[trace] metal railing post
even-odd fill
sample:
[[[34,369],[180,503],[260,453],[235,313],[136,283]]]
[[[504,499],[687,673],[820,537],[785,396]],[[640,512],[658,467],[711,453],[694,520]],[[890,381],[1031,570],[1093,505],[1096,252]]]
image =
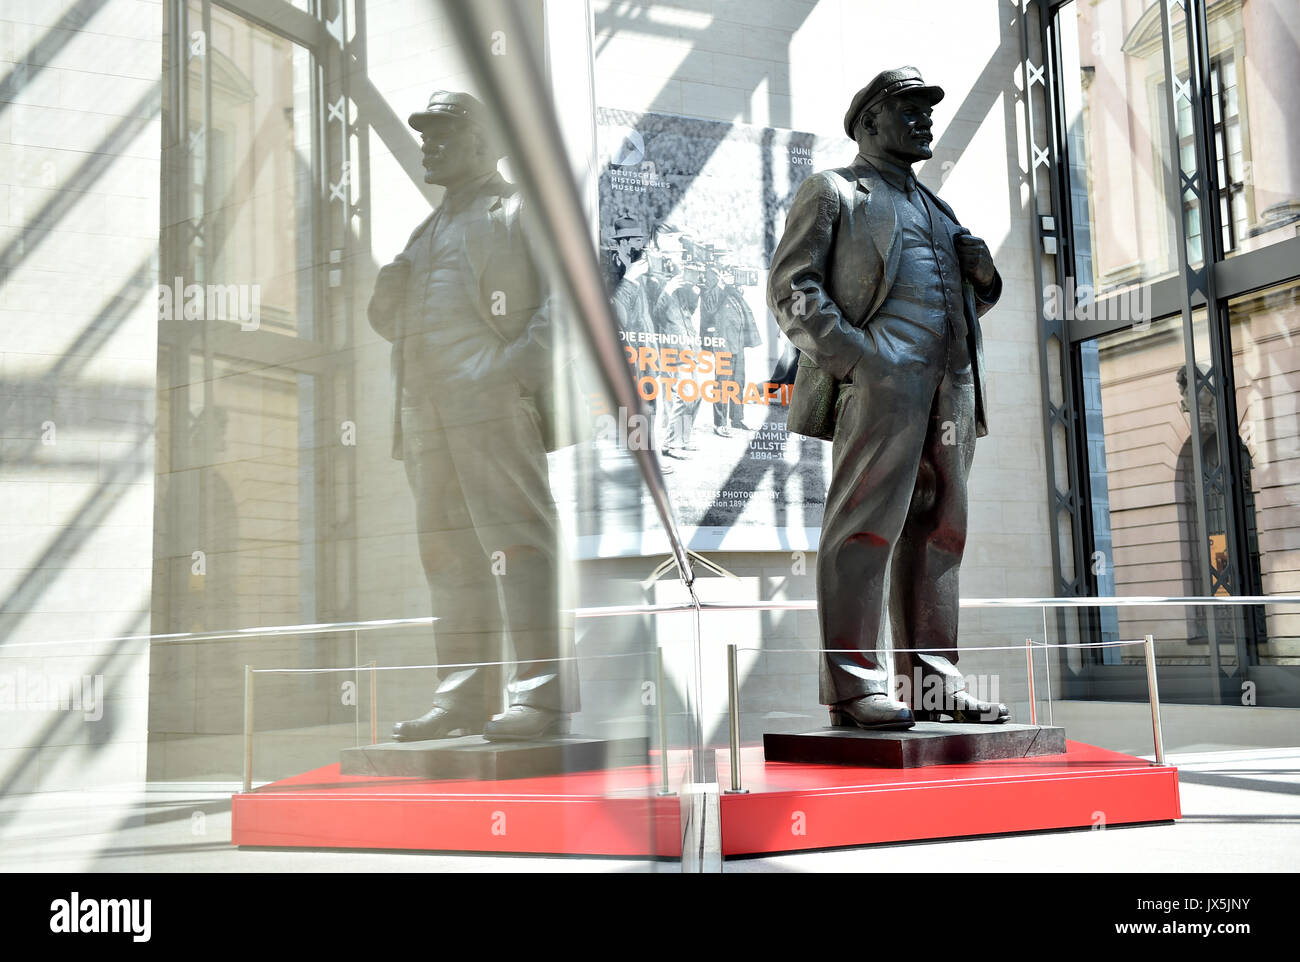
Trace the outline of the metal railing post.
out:
[[[743,794],[748,792],[741,787],[740,758],[739,693],[737,663],[737,644],[727,644],[729,699],[729,734],[731,786],[727,793],[732,794]]]
[[[659,762],[661,783],[658,795],[665,796],[675,794],[670,790],[669,775],[667,726],[665,702],[664,665],[663,646],[657,646],[655,696],[660,757]]]
[[[1037,713],[1032,642],[1032,638],[1026,638],[1027,679],[1029,706],[1029,725],[1037,725]]]
[[[250,665],[244,665],[244,739],[243,792],[251,792],[252,788],[253,725],[254,709],[254,672]]]
[[[1046,690],[1048,713],[1048,726],[1054,726],[1054,701],[1051,675],[1050,652],[1051,647],[1048,631],[1047,608],[1041,607],[1044,639]]]
[[[373,660],[369,663],[371,669],[370,676],[370,716],[371,744],[377,744],[377,734],[378,730],[377,717],[377,661]]]
[[[1152,720],[1155,760],[1157,764],[1164,765],[1164,755],[1162,734],[1160,718],[1153,635],[1147,634],[1144,640],[1144,650]]]

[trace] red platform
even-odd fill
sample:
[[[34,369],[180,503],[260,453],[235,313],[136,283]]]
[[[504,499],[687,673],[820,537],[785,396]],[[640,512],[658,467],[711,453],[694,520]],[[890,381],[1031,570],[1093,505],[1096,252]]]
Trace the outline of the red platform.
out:
[[[337,763],[232,796],[232,843],[247,846],[464,851],[495,853],[551,853],[637,857],[680,857],[682,840],[679,796],[655,796],[660,771],[654,765],[546,777],[487,782],[341,775]]]
[[[901,841],[1094,826],[1099,811],[1108,825],[1172,820],[1181,817],[1176,769],[1067,739],[1066,754],[908,769],[891,769],[765,762],[761,748],[741,748],[742,784],[749,794],[721,795],[722,855],[728,856],[795,851]],[[718,772],[730,771],[729,753],[719,751]]]
[[[903,770],[765,762],[761,747],[742,749],[742,777],[749,794],[720,796],[723,856],[772,853],[912,840],[1093,826],[1100,811],[1109,825],[1172,820],[1181,817],[1176,769],[1076,742],[1068,742],[1065,754]],[[540,853],[677,858],[681,850],[680,799],[676,796],[657,797],[658,768],[652,765],[548,777],[487,782],[339,775],[339,765],[331,765],[233,796],[232,842],[244,846],[426,850],[496,853]],[[729,772],[727,752],[719,751],[717,772]]]

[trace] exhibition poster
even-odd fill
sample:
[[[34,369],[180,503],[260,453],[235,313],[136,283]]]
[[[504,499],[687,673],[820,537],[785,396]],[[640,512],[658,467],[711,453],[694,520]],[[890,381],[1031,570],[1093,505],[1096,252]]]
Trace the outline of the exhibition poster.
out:
[[[597,109],[600,245],[621,343],[644,405],[642,412],[605,411],[596,420],[596,438],[575,455],[600,482],[580,497],[578,542],[584,557],[651,554],[666,550],[644,485],[628,483],[636,469],[628,450],[647,445],[658,451],[678,523],[691,550],[802,550],[816,547],[829,471],[830,444],[786,432],[786,413],[798,355],[765,306],[767,266],[797,187],[812,171],[842,162],[843,145],[808,133],[601,108]]]

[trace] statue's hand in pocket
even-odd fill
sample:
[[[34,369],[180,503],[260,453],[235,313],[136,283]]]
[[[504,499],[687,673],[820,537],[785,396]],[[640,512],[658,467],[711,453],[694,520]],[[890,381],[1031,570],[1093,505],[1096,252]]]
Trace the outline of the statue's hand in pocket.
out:
[[[849,377],[845,380],[844,384],[864,384],[870,376],[876,354],[876,345],[871,334],[867,333],[863,350],[850,372]]]

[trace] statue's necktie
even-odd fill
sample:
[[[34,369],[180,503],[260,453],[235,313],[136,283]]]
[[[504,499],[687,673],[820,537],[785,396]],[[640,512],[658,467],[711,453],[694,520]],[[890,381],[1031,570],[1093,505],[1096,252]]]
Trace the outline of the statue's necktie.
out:
[[[928,221],[930,221],[930,215],[928,207],[919,191],[917,184],[914,178],[909,178],[906,187],[906,195],[907,199],[922,215]]]

